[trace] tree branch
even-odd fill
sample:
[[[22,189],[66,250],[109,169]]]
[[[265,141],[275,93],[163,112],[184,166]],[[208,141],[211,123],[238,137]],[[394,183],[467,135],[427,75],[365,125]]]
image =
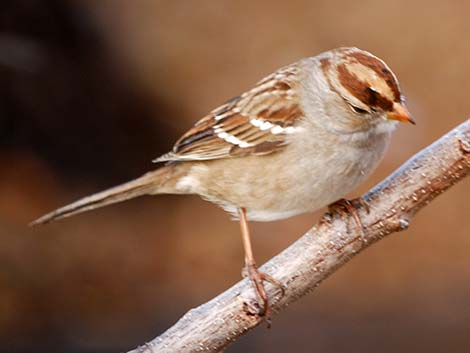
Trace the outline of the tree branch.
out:
[[[357,212],[364,226],[363,233],[349,214],[326,216],[316,225],[288,248],[261,267],[261,271],[265,272],[285,285],[285,295],[281,296],[280,290],[269,284],[265,284],[272,310],[276,313],[312,290],[337,269],[358,253],[390,233],[407,229],[413,216],[437,196],[465,177],[470,174],[470,120],[468,120],[413,157],[391,175],[363,196],[369,207],[369,213],[363,205],[358,205]],[[129,353],[180,352],[219,352],[246,332],[261,323],[263,318],[258,315],[259,309],[251,283],[245,279],[210,301],[189,311],[172,327],[150,342]]]

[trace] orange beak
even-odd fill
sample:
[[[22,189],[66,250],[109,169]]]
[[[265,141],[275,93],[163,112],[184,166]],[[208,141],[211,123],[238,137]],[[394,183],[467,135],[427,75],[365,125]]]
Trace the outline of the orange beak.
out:
[[[388,113],[387,116],[388,119],[395,120],[406,123],[410,123],[414,125],[417,123],[412,119],[412,118],[410,113],[404,105],[399,103],[394,103],[393,106],[393,111]]]

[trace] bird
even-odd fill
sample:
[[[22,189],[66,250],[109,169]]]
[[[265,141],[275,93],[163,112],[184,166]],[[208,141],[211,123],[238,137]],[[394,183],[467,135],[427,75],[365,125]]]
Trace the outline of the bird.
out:
[[[197,194],[221,207],[239,221],[245,257],[244,271],[252,283],[261,307],[260,314],[269,317],[269,302],[264,285],[266,281],[283,288],[282,284],[259,270],[253,254],[248,221],[276,221],[332,205],[341,200],[369,176],[379,163],[388,147],[391,135],[399,122],[416,124],[408,110],[396,76],[385,62],[369,52],[353,47],[340,47],[297,61],[278,70],[262,79],[250,89],[224,103],[200,119],[176,141],[171,151],[153,160],[159,167],[131,181],[81,199],[38,218],[31,225],[42,224],[143,195],[172,194]]]

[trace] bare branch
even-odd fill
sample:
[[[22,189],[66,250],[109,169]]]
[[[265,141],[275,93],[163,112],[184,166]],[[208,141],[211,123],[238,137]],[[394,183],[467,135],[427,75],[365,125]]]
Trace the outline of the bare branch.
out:
[[[273,312],[276,313],[312,290],[339,267],[361,251],[378,240],[391,233],[407,229],[413,216],[437,196],[465,177],[470,174],[470,121],[466,121],[431,145],[417,154],[386,179],[363,196],[369,207],[369,212],[362,206],[358,205],[358,213],[365,228],[363,232],[358,228],[351,215],[340,215],[326,216],[316,225],[291,246],[262,266],[261,270],[286,285],[285,295],[281,296],[278,289],[267,283],[266,287]],[[219,352],[247,331],[257,326],[264,319],[258,316],[258,308],[254,291],[248,280],[243,280],[210,301],[188,312],[172,327],[149,343],[131,352],[133,353],[174,352]]]

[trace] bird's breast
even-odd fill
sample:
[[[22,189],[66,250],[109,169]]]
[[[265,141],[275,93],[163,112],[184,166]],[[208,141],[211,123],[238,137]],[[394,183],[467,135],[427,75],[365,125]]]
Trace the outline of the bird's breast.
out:
[[[282,151],[268,155],[216,160],[199,164],[195,163],[186,181],[193,185],[188,192],[199,194],[210,201],[217,203],[227,211],[236,216],[237,207],[245,207],[249,220],[262,221],[270,221],[289,217],[321,208],[345,196],[356,188],[375,168],[381,159],[388,143],[389,135],[374,137],[366,147],[345,141],[333,144],[309,143],[296,142],[289,145]]]

